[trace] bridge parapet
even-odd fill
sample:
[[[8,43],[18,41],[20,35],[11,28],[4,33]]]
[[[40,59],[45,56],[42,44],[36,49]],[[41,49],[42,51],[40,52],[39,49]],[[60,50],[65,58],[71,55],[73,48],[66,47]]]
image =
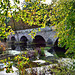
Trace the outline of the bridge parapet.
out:
[[[47,43],[50,38],[52,40],[48,42],[52,43],[53,46],[54,44],[57,39],[58,38],[54,38],[54,37],[56,33],[56,32],[51,29],[53,28],[46,27],[44,28],[40,28],[41,31],[38,31],[38,28],[35,28],[34,31],[36,29],[37,30],[35,38],[37,36],[38,36],[42,37],[45,41]],[[21,38],[24,36],[28,39],[27,42],[30,41],[28,42],[33,42],[34,38],[33,40],[29,34],[33,29],[25,29],[27,30],[20,30],[16,31],[15,35],[10,35],[9,37],[10,37],[9,41],[11,41],[11,38],[14,36],[16,41],[16,42],[20,42]],[[41,40],[40,39],[40,41],[41,41]]]

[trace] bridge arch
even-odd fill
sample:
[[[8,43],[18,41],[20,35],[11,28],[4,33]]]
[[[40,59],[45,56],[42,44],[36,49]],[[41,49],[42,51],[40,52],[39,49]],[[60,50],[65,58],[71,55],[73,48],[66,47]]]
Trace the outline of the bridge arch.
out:
[[[8,38],[5,38],[1,40],[1,41],[6,43],[7,39]]]
[[[28,40],[26,36],[22,36],[20,39],[20,46],[21,50],[25,50],[26,47],[27,49],[27,42]]]
[[[11,49],[14,50],[16,49],[15,43],[16,39],[13,35],[11,38]]]
[[[45,47],[46,45],[45,39],[40,35],[36,35],[34,39],[33,38],[33,43],[34,47]]]
[[[64,47],[58,46],[58,41],[59,43],[58,39],[59,39],[58,37],[54,43],[54,46],[53,47],[58,57],[65,57],[65,53],[67,49],[66,50],[64,45]]]
[[[54,43],[55,48],[57,46],[58,46],[58,37]]]

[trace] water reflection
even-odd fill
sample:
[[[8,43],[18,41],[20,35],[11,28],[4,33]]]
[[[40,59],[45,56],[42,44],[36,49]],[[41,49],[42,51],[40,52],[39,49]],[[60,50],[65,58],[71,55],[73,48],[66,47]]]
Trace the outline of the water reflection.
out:
[[[20,48],[21,50],[25,50],[27,47],[27,43],[28,39],[24,36],[22,36],[20,40]]]
[[[11,49],[14,50],[16,49],[15,42],[16,40],[14,36],[12,36],[11,39]]]

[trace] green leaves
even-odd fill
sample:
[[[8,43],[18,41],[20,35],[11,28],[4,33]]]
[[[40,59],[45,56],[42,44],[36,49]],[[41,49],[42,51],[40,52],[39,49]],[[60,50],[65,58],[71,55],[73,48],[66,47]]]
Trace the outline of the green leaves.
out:
[[[27,6],[26,4],[22,7],[24,7],[23,10],[20,9],[21,8],[16,5],[19,4],[19,0],[14,0],[15,5],[13,6],[12,7],[9,0],[3,0],[3,3],[1,0],[0,3],[1,7],[0,8],[1,9],[0,12],[0,34],[1,38],[6,37],[12,32],[11,27],[8,27],[5,23],[4,25],[5,21],[6,19],[7,21],[6,17],[10,17],[11,19],[12,15],[14,20],[18,22],[19,20],[23,20],[24,23],[28,25],[37,25],[42,28],[44,28],[44,27],[49,25],[54,26],[55,26],[55,30],[58,34],[57,35],[58,38],[59,36],[60,42],[58,42],[60,46],[62,46],[66,45],[66,49],[69,48],[67,51],[69,50],[73,50],[71,49],[75,50],[75,39],[74,41],[75,37],[74,38],[75,34],[75,12],[74,14],[75,10],[75,6],[74,8],[75,0],[60,0],[56,3],[51,5],[41,4],[40,5],[38,1],[30,2],[29,1],[31,0],[24,0],[27,2]],[[35,31],[33,31],[29,34],[33,39],[34,37],[35,36],[37,31],[33,30]],[[14,11],[11,11],[11,9],[15,9],[13,8],[17,9]],[[52,24],[47,24],[48,22]],[[18,11],[15,11],[17,10],[18,8]],[[39,31],[41,30],[39,29],[38,29]]]
[[[32,32],[28,34],[30,35],[33,40],[36,35],[37,31],[38,30],[34,29],[31,31]]]
[[[73,4],[75,1],[71,0],[67,1],[68,0],[59,0],[55,6],[56,7],[52,7],[54,8],[49,12],[53,14],[51,16],[50,14],[50,18],[52,25],[54,25],[56,27],[55,30],[57,33],[57,37],[59,37],[59,43],[58,41],[59,46],[64,47],[66,44],[66,49],[68,49],[66,53],[67,55],[72,49],[72,53],[75,49],[74,47],[75,45],[75,39],[74,35],[75,37],[74,31],[75,33],[74,27],[75,29],[75,19],[74,14],[75,16],[74,10],[75,8],[73,8],[74,5]],[[70,57],[75,57],[73,55]],[[75,55],[75,52],[74,53]]]
[[[39,5],[39,4],[36,0],[33,4],[32,2],[27,6],[25,5],[23,6],[27,8],[24,8],[24,12],[22,9],[22,13],[25,13],[20,15],[25,15],[21,17],[25,23],[28,23],[30,25],[36,25],[45,27],[46,21],[47,17],[48,19],[47,14],[48,12],[45,10],[47,9],[46,5]],[[26,10],[26,11],[25,12],[25,10]],[[47,12],[47,13],[46,14],[46,12]],[[27,13],[27,14],[26,15],[26,13]],[[25,20],[24,21],[24,19],[25,19]],[[43,22],[44,22],[44,23],[43,24]]]
[[[20,0],[14,0],[14,3],[15,1],[18,5],[20,2]]]
[[[46,16],[45,14],[44,19],[46,19],[47,15]]]
[[[10,26],[7,25],[9,18],[8,20],[9,16],[11,18],[13,13],[15,12],[11,11],[11,9],[15,8],[13,7],[17,8],[16,4],[14,7],[9,5],[11,5],[11,4],[9,0],[0,0],[0,6],[1,4],[0,9],[0,40],[5,39],[3,38],[7,38],[8,35],[11,35],[9,34],[14,32],[12,31]],[[19,3],[19,0],[16,0],[14,1]]]

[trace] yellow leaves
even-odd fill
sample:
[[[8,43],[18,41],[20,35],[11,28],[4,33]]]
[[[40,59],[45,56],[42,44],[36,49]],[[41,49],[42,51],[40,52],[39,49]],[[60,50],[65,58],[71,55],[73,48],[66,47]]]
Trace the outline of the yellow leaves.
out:
[[[69,9],[73,8],[72,7],[71,5]]]
[[[5,30],[1,32],[3,33],[7,32],[5,31]]]
[[[29,62],[25,61],[24,64],[27,64]]]
[[[65,15],[68,16],[68,15],[69,14]]]
[[[36,9],[41,9],[39,7]]]
[[[8,26],[8,28],[11,28],[11,26]]]
[[[8,57],[8,60],[10,60],[10,57]]]
[[[31,31],[32,32],[27,35],[30,35],[33,40],[36,35],[37,30],[35,29]]]
[[[6,50],[5,47],[5,45],[4,44],[0,42],[0,50],[4,50],[2,51]]]
[[[58,40],[59,41],[61,41],[60,37]]]
[[[41,28],[45,28],[45,23],[44,23]]]
[[[35,4],[37,5],[37,1]]]
[[[39,29],[38,27],[38,31],[41,31],[40,27]]]
[[[3,45],[0,46],[3,47]]]
[[[37,1],[40,2],[40,0]]]
[[[32,13],[35,14],[35,12]]]
[[[58,37],[60,33],[57,33],[57,37]]]
[[[32,34],[31,38],[34,39],[34,36]]]
[[[23,6],[26,7],[26,5]]]
[[[36,15],[36,18],[38,18],[38,15]]]
[[[10,17],[11,19],[12,16],[10,12],[8,12],[8,17]]]
[[[43,25],[44,29],[45,27],[45,22]]]
[[[3,51],[6,50],[4,46],[3,48]]]
[[[67,35],[68,36],[69,36],[68,32]]]
[[[24,1],[27,2],[27,0]]]
[[[13,31],[10,32],[13,34],[15,34],[15,32]]]
[[[0,61],[3,62],[3,60]]]
[[[55,34],[54,39],[58,37],[56,36]]]
[[[30,2],[30,0],[27,1]]]
[[[5,34],[6,37],[8,34]]]
[[[27,54],[27,52],[24,53]]]
[[[6,24],[2,25],[5,26],[6,26]]]
[[[10,14],[10,12],[7,13]]]
[[[30,0],[25,0],[25,2],[30,2]]]
[[[10,64],[10,61],[7,62]]]
[[[29,58],[26,59],[29,60]]]
[[[28,19],[27,22],[28,24]]]
[[[3,1],[1,0],[0,0],[1,3]]]
[[[7,60],[8,59],[3,60],[6,62]]]
[[[45,14],[44,19],[46,19],[47,15],[46,16]]]
[[[26,12],[26,10],[22,10],[25,12]]]
[[[36,32],[37,32],[36,28],[35,31]]]

